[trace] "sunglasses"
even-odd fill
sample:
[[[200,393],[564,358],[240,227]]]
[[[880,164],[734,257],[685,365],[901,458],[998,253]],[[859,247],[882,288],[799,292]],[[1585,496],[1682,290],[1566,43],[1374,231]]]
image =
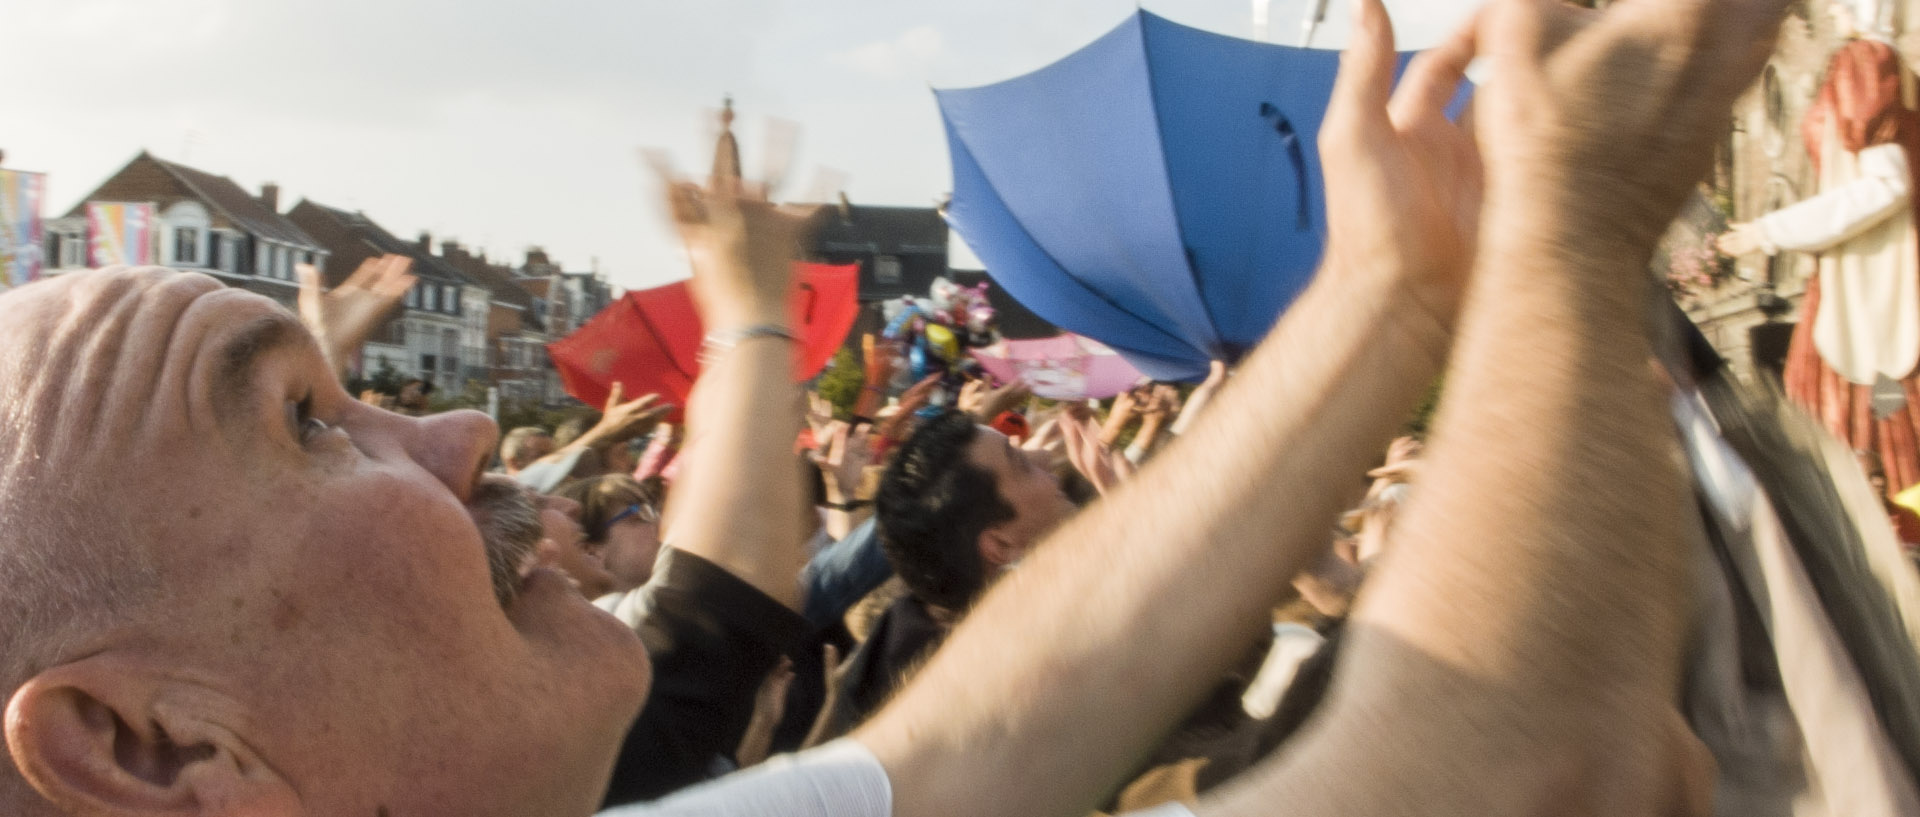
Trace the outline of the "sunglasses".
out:
[[[659,512],[650,505],[634,502],[609,518],[598,530],[593,539],[598,540],[603,539],[615,525],[630,518],[638,518],[641,522],[655,523],[659,521]]]

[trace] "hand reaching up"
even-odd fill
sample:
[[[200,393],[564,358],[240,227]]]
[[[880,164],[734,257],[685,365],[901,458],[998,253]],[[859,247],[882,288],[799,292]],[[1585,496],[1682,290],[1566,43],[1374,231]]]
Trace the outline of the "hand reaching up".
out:
[[[600,421],[579,439],[581,445],[597,448],[623,443],[647,433],[671,410],[672,406],[660,403],[658,394],[647,394],[630,401],[624,401],[623,384],[616,381],[610,390]]]
[[[320,341],[323,352],[335,372],[342,371],[371,335],[374,329],[393,309],[418,279],[408,272],[413,261],[405,256],[389,254],[365,262],[338,287],[326,292],[319,270],[309,264],[295,265],[300,287],[298,303],[301,320]]]
[[[1101,439],[1100,429],[1091,418],[1083,419],[1062,415],[1058,421],[1065,440],[1067,456],[1076,469],[1104,496],[1134,474],[1135,466]]]
[[[1396,55],[1393,30],[1384,7],[1375,0],[1360,3],[1352,44],[1345,54],[1318,142],[1327,179],[1338,181],[1327,185],[1329,263],[1344,271],[1384,271],[1405,277],[1415,303],[1445,331],[1454,325],[1467,275],[1475,256],[1484,189],[1480,153],[1470,128],[1447,120],[1446,111],[1474,54],[1472,37],[1461,35],[1417,57],[1394,90]]]
[[[990,423],[1002,413],[1019,405],[1031,396],[1031,390],[1024,382],[1017,380],[1004,386],[994,387],[983,380],[970,380],[963,386],[955,407],[972,415],[981,423]]]
[[[744,182],[739,177],[718,176],[704,186],[680,178],[660,154],[648,155],[666,186],[668,210],[689,255],[693,270],[691,289],[705,325],[710,332],[724,332],[756,326],[786,326],[790,320],[787,310],[791,284],[791,268],[807,225],[817,208],[774,204],[767,199],[767,186]]]

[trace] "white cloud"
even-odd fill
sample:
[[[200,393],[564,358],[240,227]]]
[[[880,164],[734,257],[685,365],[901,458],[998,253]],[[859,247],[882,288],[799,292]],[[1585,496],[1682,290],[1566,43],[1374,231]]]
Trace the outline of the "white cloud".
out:
[[[831,62],[874,76],[887,79],[923,77],[933,61],[941,55],[944,46],[942,34],[930,24],[909,29],[894,39],[873,42],[829,55]]]

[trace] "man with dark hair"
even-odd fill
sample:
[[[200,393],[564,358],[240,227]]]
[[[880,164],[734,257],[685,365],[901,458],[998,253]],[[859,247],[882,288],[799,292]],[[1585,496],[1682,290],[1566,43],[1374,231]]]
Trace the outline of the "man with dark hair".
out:
[[[882,479],[875,503],[885,551],[910,591],[927,603],[955,613],[962,612],[996,575],[1019,560],[1039,538],[1070,516],[1075,508],[1049,472],[1039,466],[1000,432],[978,424],[970,414],[950,409],[926,422],[903,444]]]
[[[876,622],[866,641],[851,655],[830,720],[830,734],[842,733],[879,708],[903,680],[940,642],[977,597],[1046,535],[1077,510],[1056,479],[999,431],[980,425],[970,413],[950,409],[925,421],[901,446],[881,480],[875,503],[883,551],[908,590]]]

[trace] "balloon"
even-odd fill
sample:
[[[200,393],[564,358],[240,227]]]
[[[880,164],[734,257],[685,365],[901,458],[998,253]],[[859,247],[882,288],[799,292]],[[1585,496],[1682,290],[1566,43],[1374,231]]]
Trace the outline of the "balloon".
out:
[[[944,360],[951,361],[959,358],[960,348],[959,342],[952,330],[941,324],[929,324],[925,329],[924,336],[931,348],[938,353]]]

